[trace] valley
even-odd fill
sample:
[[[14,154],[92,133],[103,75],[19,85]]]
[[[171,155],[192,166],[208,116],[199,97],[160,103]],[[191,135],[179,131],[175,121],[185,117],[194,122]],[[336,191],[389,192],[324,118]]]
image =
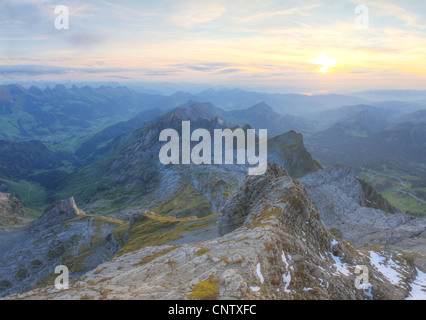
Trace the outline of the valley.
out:
[[[414,216],[423,216],[426,211],[426,189],[417,187],[421,183],[421,179],[415,176],[405,174],[394,170],[384,170],[385,173],[378,172],[371,170],[359,172],[360,177],[368,182],[377,190],[394,206],[398,208],[402,211]]]
[[[426,0],[342,1],[237,1],[161,0],[155,1],[69,0],[59,4],[52,0],[0,0],[0,304],[15,300],[139,300],[136,312],[160,317],[186,313],[190,316],[237,315],[260,318],[284,317],[302,310],[296,300],[331,300],[337,308],[338,301],[357,300],[357,313],[373,317],[374,300],[426,300],[426,23]],[[394,310],[380,304],[378,317]],[[113,306],[114,311],[130,310]]]
[[[212,282],[219,286],[211,297],[232,298],[286,298],[403,299],[423,297],[422,275],[426,268],[426,218],[424,174],[426,150],[425,127],[416,104],[404,111],[394,108],[394,101],[385,107],[374,105],[337,106],[352,100],[347,96],[313,96],[306,99],[297,95],[264,95],[236,90],[165,96],[140,94],[127,88],[68,88],[57,86],[53,91],[10,86],[2,87],[1,92],[9,91],[7,114],[24,114],[25,104],[41,105],[42,117],[65,115],[78,121],[57,126],[41,122],[39,112],[24,115],[40,127],[18,130],[2,127],[5,139],[0,140],[0,192],[5,200],[0,203],[0,259],[5,267],[0,273],[0,296],[15,299],[37,299],[63,297],[52,289],[53,269],[59,263],[69,266],[73,289],[65,294],[67,298],[182,298],[207,298],[197,293],[197,286]],[[205,135],[214,136],[216,130],[245,133],[267,129],[267,173],[257,176],[248,175],[250,162],[239,160],[237,148],[232,148],[231,163],[225,162],[226,152],[221,153],[221,165],[215,155],[202,151],[204,161],[196,164],[161,163],[159,156],[169,140],[160,138],[162,130],[174,131],[179,155],[186,140],[190,150],[201,141],[185,139],[202,128],[204,148],[213,147],[205,144]],[[370,289],[355,292],[337,287],[351,285],[355,264],[366,263],[376,277]],[[57,98],[59,89],[67,99],[86,101],[82,105],[95,110],[87,117],[82,109],[73,110],[56,102],[54,110],[42,105]],[[131,284],[133,271],[147,273],[146,284],[137,289]],[[258,96],[270,100],[273,106],[257,100],[248,108],[233,108],[239,100],[244,107],[247,99]],[[181,268],[188,255],[189,265],[197,276],[190,281]],[[401,281],[389,280],[384,269],[393,269]],[[266,282],[256,280],[256,268],[263,268]],[[318,101],[317,110],[305,116],[313,107],[304,104]],[[199,102],[208,96],[217,103]],[[389,264],[377,263],[386,254]],[[104,113],[115,104],[121,109]],[[261,142],[256,135],[255,148],[259,150]],[[167,278],[171,274],[179,274],[176,281]],[[154,279],[158,276],[164,277],[165,283]],[[159,269],[151,276],[147,270]],[[282,257],[278,264],[275,256]]]

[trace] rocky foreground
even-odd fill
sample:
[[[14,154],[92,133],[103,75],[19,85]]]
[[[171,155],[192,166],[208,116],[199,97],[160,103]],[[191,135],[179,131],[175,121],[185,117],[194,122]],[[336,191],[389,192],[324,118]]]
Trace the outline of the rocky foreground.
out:
[[[220,213],[217,225],[220,237],[195,243],[170,243],[159,246],[150,246],[116,255],[71,283],[68,290],[57,291],[52,285],[20,294],[9,295],[7,299],[396,299],[425,298],[426,275],[414,265],[412,257],[397,250],[385,250],[379,246],[358,248],[329,232],[322,221],[320,212],[308,192],[297,180],[293,180],[281,166],[272,163],[264,176],[248,176],[240,186],[235,189]],[[356,266],[364,266],[368,272],[368,281],[356,287]],[[311,183],[310,192],[315,196],[315,185]],[[77,221],[85,221],[84,216]]]
[[[369,186],[365,182],[358,179],[350,168],[341,166],[335,166],[303,177],[300,182],[306,188],[319,210],[323,221],[328,229],[337,230],[341,237],[349,241],[357,247],[374,245],[382,247],[389,251],[397,249],[410,253],[413,260],[422,270],[426,271],[426,219],[417,219],[396,211],[379,195]]]

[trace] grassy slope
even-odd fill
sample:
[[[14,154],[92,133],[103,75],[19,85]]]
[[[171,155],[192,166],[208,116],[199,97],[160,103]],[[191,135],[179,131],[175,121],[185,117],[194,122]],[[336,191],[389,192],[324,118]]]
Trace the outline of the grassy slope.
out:
[[[420,180],[420,178],[395,169],[387,169],[380,172],[365,169],[358,174],[360,178],[364,179],[369,183],[387,200],[394,206],[403,212],[416,216],[426,216],[426,204],[407,194],[407,192],[415,195],[415,191],[426,191],[426,188],[417,188],[413,187],[413,183]]]
[[[43,209],[47,203],[46,202],[47,193],[46,189],[39,185],[38,183],[26,181],[25,180],[13,181],[1,178],[1,180],[5,182],[10,186],[8,192],[17,195],[29,211],[30,217],[35,218],[39,216],[42,213]]]
[[[117,254],[120,255],[148,246],[154,245],[158,246],[181,238],[184,232],[201,229],[212,225],[217,222],[213,219],[219,214],[217,213],[198,219],[182,218],[164,217],[156,215],[148,214],[141,216],[130,229],[130,236],[127,242]],[[117,230],[122,232],[124,230]]]

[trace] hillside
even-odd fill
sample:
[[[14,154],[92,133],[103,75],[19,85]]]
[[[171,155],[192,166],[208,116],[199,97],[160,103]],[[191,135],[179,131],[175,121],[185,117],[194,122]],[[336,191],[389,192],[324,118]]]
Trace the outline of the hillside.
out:
[[[192,120],[191,129],[204,128],[213,133],[214,129],[227,127],[221,118],[211,118],[210,109],[200,104],[190,104],[189,106],[175,109],[160,116],[146,126],[124,135],[111,142],[103,155],[97,160],[73,173],[60,187],[57,197],[62,198],[72,193],[83,208],[105,213],[127,208],[129,212],[140,206],[148,209],[161,208],[159,214],[194,215],[194,210],[198,211],[195,215],[200,216],[214,213],[223,203],[230,191],[247,173],[247,167],[243,165],[229,165],[225,166],[203,165],[190,167],[173,165],[165,166],[158,162],[158,154],[162,144],[158,140],[159,133],[166,128],[172,128],[180,132],[182,120]],[[292,175],[299,177],[322,168],[304,148],[302,136],[294,132],[290,132],[269,140],[268,156],[287,168]],[[176,208],[176,201],[190,200],[181,209]],[[169,212],[167,210],[173,204],[174,209]]]
[[[48,87],[43,90],[34,86],[28,89],[18,85],[1,85],[0,90],[0,138],[7,140],[20,140],[37,139],[57,148],[72,150],[80,139],[84,138],[90,132],[102,129],[119,121],[127,120],[144,110],[152,109],[152,105],[164,98],[163,96],[138,93],[129,89],[121,87],[110,87],[104,86],[97,88],[86,86],[80,88],[75,86],[69,89],[62,85],[57,85],[53,88]],[[70,144],[71,138],[74,145]]]
[[[418,298],[421,291],[423,273],[397,252],[389,253],[375,249],[357,249],[347,242],[335,239],[326,229],[314,204],[307,193],[299,183],[291,179],[283,168],[269,163],[266,175],[248,177],[232,194],[221,211],[219,218],[219,231],[223,236],[210,240],[187,244],[150,246],[118,256],[98,266],[96,270],[87,273],[73,284],[69,290],[57,291],[52,287],[38,289],[22,294],[9,296],[8,299],[176,299],[182,300],[203,299],[352,299],[366,300]],[[358,289],[354,288],[355,275],[354,270],[357,265],[364,265],[370,272],[369,282]]]

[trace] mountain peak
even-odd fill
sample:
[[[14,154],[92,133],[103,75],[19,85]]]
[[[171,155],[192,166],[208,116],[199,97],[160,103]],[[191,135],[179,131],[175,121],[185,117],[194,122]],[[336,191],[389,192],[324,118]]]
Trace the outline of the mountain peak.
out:
[[[223,113],[221,109],[217,108],[212,104],[208,102],[203,102],[203,103],[193,100],[189,100],[188,102],[168,112],[165,116],[175,115],[183,120],[187,120],[194,121],[201,119],[210,120],[215,118]]]
[[[262,102],[255,105],[250,108],[249,109],[249,110],[253,109],[254,110],[258,110],[270,112],[276,112],[271,108],[273,107],[269,106],[266,102]]]
[[[218,223],[219,234],[223,235],[228,233],[243,225],[248,217],[250,211],[249,208],[257,203],[262,198],[269,194],[273,188],[275,188],[278,181],[284,185],[288,186],[293,184],[292,180],[285,169],[276,163],[269,162],[267,165],[267,169],[264,175],[254,176],[247,176],[240,186],[234,191],[232,196],[227,200],[223,208],[222,208]]]
[[[41,217],[34,221],[28,226],[27,231],[32,233],[46,229],[79,216],[83,216],[85,215],[84,211],[80,210],[77,206],[73,197],[63,200],[62,200],[54,204],[49,208],[45,212]]]
[[[32,86],[28,89],[28,93],[29,92],[34,95],[39,96],[41,96],[43,93],[43,91],[37,86],[34,85]]]

